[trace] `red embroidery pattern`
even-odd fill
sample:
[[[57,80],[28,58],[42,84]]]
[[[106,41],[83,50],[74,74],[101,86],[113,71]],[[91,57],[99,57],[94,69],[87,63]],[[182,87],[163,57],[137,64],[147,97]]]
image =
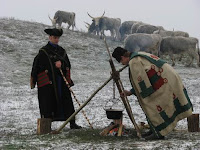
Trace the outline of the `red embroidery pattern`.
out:
[[[70,86],[71,82],[71,73],[69,68],[67,66],[66,69],[66,77],[67,81],[69,84]]]
[[[153,65],[150,66],[152,67],[150,68],[155,69],[155,66]]]
[[[176,97],[176,96],[173,92],[173,99],[177,98]]]
[[[160,113],[162,111],[162,107],[159,105],[155,105],[157,106],[157,109]]]
[[[164,82],[163,78],[159,78],[159,80],[153,84],[153,86],[154,90],[158,90],[164,83]]]
[[[161,68],[159,68],[159,72],[162,73],[163,71],[163,69]]]
[[[164,83],[167,83],[168,81],[165,77],[164,79]]]
[[[38,88],[42,87],[48,84],[51,84],[51,81],[50,83],[49,78],[47,74],[49,72],[46,70],[38,74],[37,78],[37,82]]]
[[[152,59],[157,59],[158,61],[159,57],[156,56],[151,54],[150,57],[154,58]]]
[[[139,82],[143,80],[142,79],[140,75],[138,78],[137,78]]]
[[[153,87],[153,88],[155,91],[159,89],[163,84],[167,82],[167,80],[162,78],[161,75],[161,74],[163,71],[164,70],[160,70],[157,72],[156,73],[155,66],[152,65],[151,68],[147,73],[147,75]]]
[[[161,76],[161,72],[157,72],[157,75],[160,76]]]

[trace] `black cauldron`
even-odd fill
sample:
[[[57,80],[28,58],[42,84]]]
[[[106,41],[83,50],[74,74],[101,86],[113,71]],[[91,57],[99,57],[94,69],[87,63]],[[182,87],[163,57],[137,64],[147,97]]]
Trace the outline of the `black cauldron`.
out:
[[[106,109],[106,114],[108,119],[119,119],[123,116],[122,115],[123,110],[117,109]]]

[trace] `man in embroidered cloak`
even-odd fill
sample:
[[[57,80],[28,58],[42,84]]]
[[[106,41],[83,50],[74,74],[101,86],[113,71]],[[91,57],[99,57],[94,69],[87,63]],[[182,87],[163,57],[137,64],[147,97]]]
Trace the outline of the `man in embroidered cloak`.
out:
[[[187,92],[182,82],[180,77],[173,68],[169,65],[163,60],[156,56],[148,53],[142,52],[130,52],[120,47],[116,47],[112,55],[120,64],[120,62],[124,65],[129,65],[129,76],[132,87],[131,91],[126,90],[122,93],[119,94],[122,96],[129,96],[133,94],[136,95],[140,105],[146,116],[148,122],[150,126],[150,131],[142,135],[146,140],[162,139],[175,128],[178,121],[185,118],[190,116],[192,113],[192,104],[187,94]]]
[[[42,118],[50,118],[54,121],[65,121],[69,117],[75,112],[73,103],[70,91],[65,82],[59,70],[61,69],[71,87],[73,86],[73,82],[70,77],[70,73],[71,65],[67,54],[66,53],[65,49],[58,45],[60,37],[63,33],[62,29],[52,28],[54,29],[47,29],[43,30],[49,35],[49,40],[46,46],[42,47],[37,55],[34,59],[31,75],[31,80],[30,84],[32,89],[34,88],[37,83],[40,114]],[[70,121],[70,129],[79,129],[82,127],[75,124],[75,118]]]

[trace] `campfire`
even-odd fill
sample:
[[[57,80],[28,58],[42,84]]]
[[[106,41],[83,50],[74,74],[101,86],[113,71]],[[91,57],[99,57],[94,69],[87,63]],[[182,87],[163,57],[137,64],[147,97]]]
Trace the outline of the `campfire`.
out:
[[[122,125],[123,113],[122,114],[123,110],[119,109],[106,109],[106,114],[108,119],[113,119],[113,122],[110,123],[100,134],[100,135],[105,136],[118,136],[127,135],[127,132],[123,124]]]
[[[123,110],[119,109],[106,109],[106,114],[108,119],[113,119],[113,121],[105,128],[103,130],[100,134],[102,136],[128,136],[129,132],[130,131],[126,129],[122,122],[123,120]],[[140,130],[149,129],[149,126],[144,123],[145,122],[140,122],[139,126],[138,126]]]

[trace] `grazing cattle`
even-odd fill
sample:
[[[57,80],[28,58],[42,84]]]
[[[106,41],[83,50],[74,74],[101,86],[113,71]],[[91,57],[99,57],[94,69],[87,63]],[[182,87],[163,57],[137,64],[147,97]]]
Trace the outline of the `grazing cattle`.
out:
[[[91,23],[91,24],[84,22],[88,25],[86,26],[88,29],[88,33],[90,34],[94,34],[99,36],[99,28],[96,27],[94,22]]]
[[[72,30],[74,30],[75,24],[75,13],[73,12],[57,11],[55,14],[53,19],[52,20],[49,16],[49,18],[52,22],[52,24],[55,28],[57,23],[58,25],[58,27],[61,28],[61,24],[64,23],[68,23],[68,30],[72,25]]]
[[[174,36],[178,36],[189,37],[189,34],[187,32],[179,31],[171,31],[161,30],[158,30],[154,31],[154,34],[158,34],[162,36],[160,37]]]
[[[137,21],[126,21],[122,23],[119,29],[120,34],[121,38],[121,40],[124,40],[126,35],[132,34],[131,33],[131,28],[134,23],[137,23]]]
[[[102,17],[101,19],[100,17],[99,23],[99,27],[101,34],[105,35],[104,34],[105,29],[106,30],[110,30],[111,36],[112,37],[114,38],[112,39],[120,39],[119,28],[121,24],[121,19],[119,18],[114,18]]]
[[[101,34],[101,38],[104,34],[104,31],[107,30],[109,30],[111,34],[111,37],[113,37],[113,39],[119,39],[119,28],[121,24],[121,19],[119,18],[109,18],[104,16],[105,13],[105,11],[101,17],[96,17],[96,18],[91,16],[91,14],[90,16],[88,12],[88,15],[94,20],[92,20],[94,23],[96,28],[98,28]]]
[[[142,22],[141,22],[137,22],[133,24],[131,28],[131,32],[132,34],[136,33],[139,26],[142,25],[147,24]]]
[[[188,62],[187,66],[190,66],[192,64],[194,57],[197,61],[197,65],[199,66],[199,50],[198,45],[199,43],[197,38],[187,37],[176,36],[174,37],[164,37],[161,42],[160,49],[160,55],[167,54],[169,55],[172,61],[172,66],[174,66],[175,65],[174,54],[182,54],[186,53],[190,56],[191,60]]]
[[[159,30],[163,30],[165,29],[161,26],[156,26],[148,24],[144,24],[142,25],[141,25],[137,28],[136,33],[142,33],[153,34],[154,31]]]
[[[87,12],[88,16],[92,18],[92,24],[91,24],[91,28],[90,29],[88,28],[88,33],[92,33],[93,31],[97,31],[97,35],[99,35],[100,29],[99,29],[99,20],[100,20],[100,18],[102,18],[104,16],[105,13],[105,11],[104,11],[103,15],[99,17],[93,17]],[[100,35],[100,37],[103,35]],[[90,31],[89,31],[90,30]]]
[[[150,34],[138,33],[137,33],[129,35],[125,40],[124,43],[125,50],[126,49],[131,52],[145,51],[146,52],[151,53],[158,56],[159,51],[160,47],[160,44],[162,39],[160,35],[156,34]]]

